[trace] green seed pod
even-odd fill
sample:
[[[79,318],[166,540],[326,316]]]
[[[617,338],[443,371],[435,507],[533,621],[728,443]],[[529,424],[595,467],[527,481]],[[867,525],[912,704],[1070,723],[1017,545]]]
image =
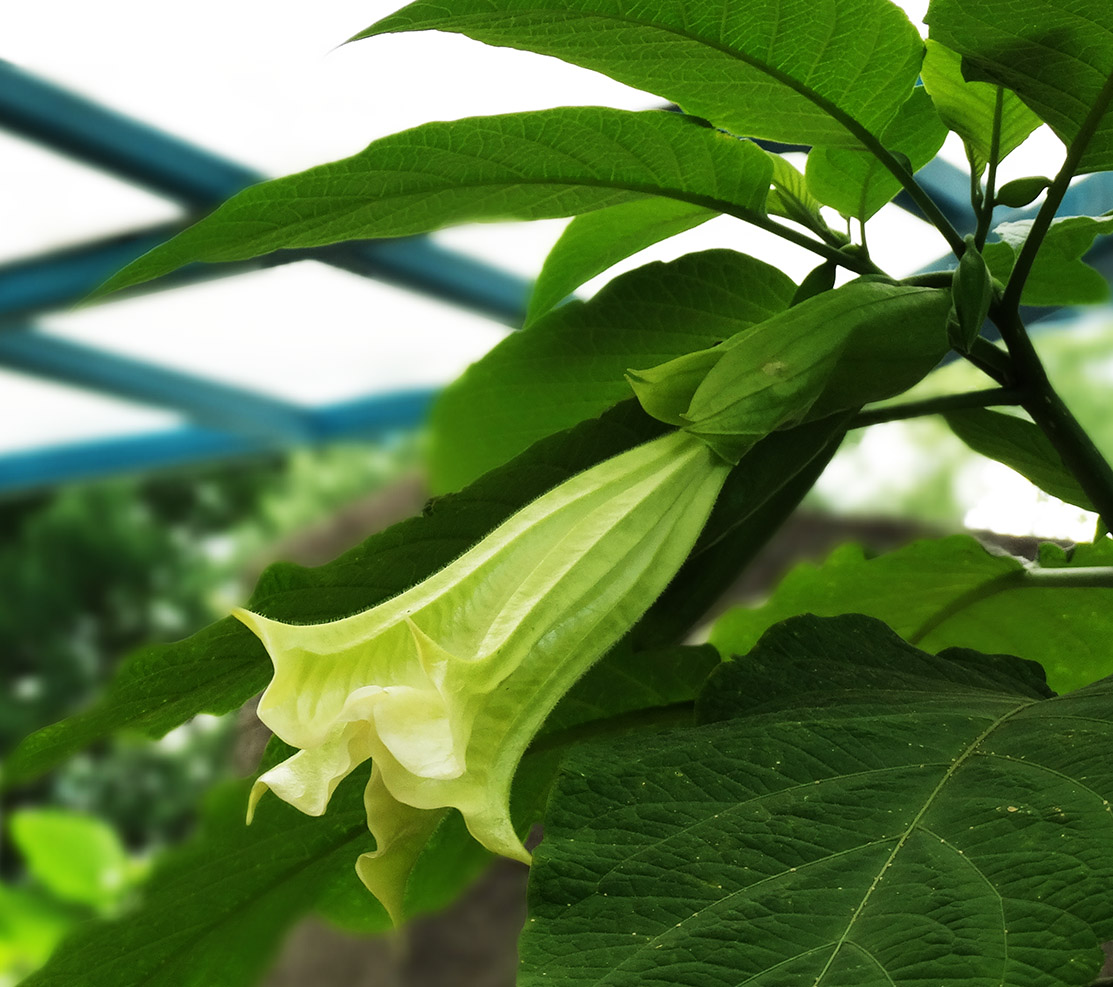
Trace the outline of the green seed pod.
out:
[[[1051,180],[1042,176],[1033,176],[1018,179],[1008,182],[999,189],[995,197],[996,204],[1014,208],[1019,208],[1030,203],[1051,184]]]

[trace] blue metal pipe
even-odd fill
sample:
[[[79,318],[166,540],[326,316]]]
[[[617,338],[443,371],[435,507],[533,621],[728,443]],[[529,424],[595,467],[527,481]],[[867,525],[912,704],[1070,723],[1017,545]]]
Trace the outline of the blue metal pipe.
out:
[[[0,455],[0,494],[13,495],[58,484],[113,475],[178,467],[280,452],[291,444],[276,438],[235,434],[196,425],[127,437],[49,446],[28,451]],[[309,410],[307,416],[311,423],[312,442],[372,439],[413,427],[424,419],[435,392],[427,389],[413,389]]]
[[[224,429],[236,435],[261,436],[288,442],[307,441],[315,437],[314,425],[300,408],[274,398],[113,354],[30,329],[10,329],[0,333],[0,366],[20,372],[151,405],[180,411],[201,424]]]
[[[210,209],[247,186],[265,179],[261,174],[101,106],[0,60],[0,126],[118,175],[196,209]],[[393,240],[361,241],[320,250],[275,255],[252,266],[312,257],[480,312],[516,327],[522,324],[530,286],[525,279],[433,244],[426,236]],[[148,236],[152,231],[142,231],[127,238],[62,252],[39,260],[41,268],[29,270],[30,261],[15,273],[36,279],[30,288],[4,288],[16,301],[0,300],[0,315],[44,309],[52,297],[57,308],[85,296],[119,266],[155,245]],[[221,273],[217,267],[185,276],[188,281]],[[160,287],[182,282],[167,279]],[[244,267],[235,265],[229,273],[238,273]]]

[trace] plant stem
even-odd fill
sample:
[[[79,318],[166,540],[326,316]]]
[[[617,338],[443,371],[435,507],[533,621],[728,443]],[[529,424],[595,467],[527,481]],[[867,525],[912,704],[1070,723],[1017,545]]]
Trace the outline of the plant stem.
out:
[[[1000,153],[1000,140],[1003,110],[1004,88],[998,85],[997,89],[991,140],[990,156],[985,190],[981,197],[980,208],[976,207],[978,215],[978,224],[975,236],[975,245],[980,252],[983,248],[991,226],[994,209],[996,175]]]
[[[960,409],[1020,404],[1022,395],[1019,391],[1005,388],[988,389],[951,395],[947,395],[877,408],[859,413],[850,423],[850,428],[857,428],[892,421],[902,420]]]
[[[856,252],[848,252],[814,239],[800,232],[766,217],[755,214],[734,214],[739,218],[805,248],[858,274],[881,274],[885,273],[866,257]]]
[[[1048,190],[1046,199],[1039,211],[1013,268],[1002,301],[1004,307],[1014,312],[1018,311],[1022,291],[1039,249],[1091,139],[1113,101],[1113,74],[1111,74],[1069,148],[1062,167]]]
[[[1012,360],[1015,384],[1025,396],[1021,404],[1045,434],[1076,479],[1107,526],[1113,522],[1113,470],[1054,389],[1017,312],[1006,308],[1003,303],[992,310],[993,317],[1009,349]]]
[[[962,355],[965,359],[989,377],[1003,386],[1011,386],[1014,381],[1013,365],[1007,353],[985,337],[979,336],[975,341],[970,351]]]

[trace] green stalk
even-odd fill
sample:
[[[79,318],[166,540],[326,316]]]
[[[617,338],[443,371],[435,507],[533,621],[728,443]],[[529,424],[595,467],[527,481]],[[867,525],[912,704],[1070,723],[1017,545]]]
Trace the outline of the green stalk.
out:
[[[976,391],[942,396],[882,407],[860,413],[851,420],[849,428],[857,428],[882,423],[941,413],[954,410],[1020,404],[1021,396],[1019,391],[1003,388],[992,388]]]
[[[975,207],[979,217],[975,238],[975,243],[979,252],[983,249],[992,222],[996,191],[995,187],[1000,149],[1000,141],[1003,109],[1004,89],[998,85],[996,95],[989,164],[985,190],[981,197],[980,207]]]

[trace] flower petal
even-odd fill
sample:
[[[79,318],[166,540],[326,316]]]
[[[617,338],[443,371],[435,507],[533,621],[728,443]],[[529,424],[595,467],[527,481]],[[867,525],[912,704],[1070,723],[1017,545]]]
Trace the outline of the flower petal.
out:
[[[267,789],[271,790],[283,800],[309,815],[318,816],[323,814],[336,787],[357,766],[370,756],[371,724],[364,722],[353,722],[334,740],[310,749],[300,751],[262,774],[255,782],[250,793],[246,822],[251,823],[258,802]]]

